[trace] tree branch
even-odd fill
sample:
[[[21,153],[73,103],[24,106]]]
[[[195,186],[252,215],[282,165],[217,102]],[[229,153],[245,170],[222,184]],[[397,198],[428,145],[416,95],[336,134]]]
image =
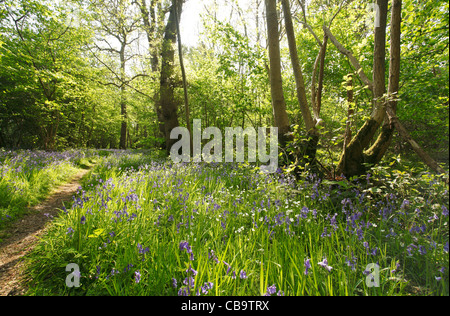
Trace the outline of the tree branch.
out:
[[[325,33],[328,37],[329,39],[343,55],[347,56],[350,62],[355,69],[362,81],[368,88],[369,90],[373,91],[374,87],[373,83],[367,76],[364,72],[362,68],[362,67],[358,61],[354,56],[351,51],[345,48],[336,38],[331,32],[329,28],[324,25],[323,28]]]

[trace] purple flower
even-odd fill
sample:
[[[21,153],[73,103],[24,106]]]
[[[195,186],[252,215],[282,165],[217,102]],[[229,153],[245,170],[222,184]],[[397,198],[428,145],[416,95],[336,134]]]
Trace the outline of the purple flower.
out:
[[[186,271],[187,274],[192,273],[193,276],[196,276],[198,272],[195,270],[190,266],[189,267]]]
[[[188,242],[184,241],[183,240],[180,244],[180,251],[184,250],[185,248],[186,252],[190,255],[190,261],[194,261],[194,256],[192,250],[192,249],[189,244]]]
[[[172,278],[172,284],[175,289],[177,288],[177,280],[174,278]]]
[[[269,294],[269,296],[276,293],[276,285],[271,285],[273,286],[269,286],[267,289],[267,294]]]
[[[328,262],[326,257],[323,261],[318,263],[318,264],[324,268],[329,272],[331,272],[333,268],[330,266],[328,266]]]
[[[136,271],[135,274],[135,283],[138,284],[139,284],[141,279],[141,275],[139,271]]]
[[[180,288],[180,290],[178,292],[178,296],[188,296],[188,293],[186,288]]]
[[[242,279],[246,279],[249,277],[245,274],[247,273],[243,270],[241,270],[240,273],[240,278]]]
[[[351,262],[346,256],[346,260],[347,266],[351,267],[352,271],[355,271],[356,269],[357,258],[353,257]]]
[[[213,283],[211,282],[205,282],[203,286],[201,287],[202,293],[206,295],[207,293],[208,295],[208,290],[212,290],[213,288]]]
[[[231,267],[227,262],[223,261],[222,262],[228,267],[226,273],[228,275],[231,269]]]
[[[419,248],[419,254],[424,255],[427,253],[426,248],[424,246],[420,245]]]
[[[308,272],[311,267],[311,259],[306,259],[304,263],[305,267],[305,270],[304,274],[307,275],[310,273]]]
[[[181,252],[184,248],[185,249],[187,250],[189,246],[189,243],[185,241],[183,241],[181,242],[179,248],[180,246],[180,250]]]
[[[393,274],[397,272],[398,272],[398,271],[401,266],[399,262],[396,263],[396,268],[393,270],[391,270],[392,275]]]
[[[140,255],[141,254],[145,254],[149,252],[149,248],[148,247],[144,249],[142,245],[140,244],[137,245],[137,247]]]
[[[87,217],[83,216],[82,215],[80,223],[84,225],[86,222],[86,218]]]
[[[443,216],[449,217],[447,216],[449,216],[449,212],[446,206],[443,205],[442,208],[443,213],[442,211]]]
[[[66,233],[66,234],[70,234],[74,233],[74,230],[70,227],[69,227]]]

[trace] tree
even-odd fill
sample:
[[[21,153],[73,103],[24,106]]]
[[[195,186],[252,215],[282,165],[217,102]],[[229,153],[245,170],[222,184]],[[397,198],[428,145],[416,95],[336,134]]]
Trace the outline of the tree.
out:
[[[160,91],[160,102],[162,110],[162,114],[166,144],[166,149],[169,154],[172,146],[177,141],[170,138],[170,133],[174,128],[179,127],[178,112],[178,105],[174,95],[174,91],[176,83],[175,70],[174,66],[175,52],[174,46],[177,39],[177,21],[179,21],[181,16],[183,0],[172,0],[169,17],[168,21],[165,28],[161,54],[162,65],[161,68]]]
[[[348,178],[366,173],[364,162],[364,151],[370,143],[378,129],[385,119],[386,113],[386,105],[383,99],[386,90],[385,81],[385,59],[386,33],[388,4],[388,0],[378,0],[376,4],[378,8],[377,19],[375,26],[375,33],[373,73],[373,110],[370,118],[363,126],[344,150],[337,169],[338,174],[345,174]],[[336,45],[337,41],[328,29],[323,27],[328,36],[342,52],[348,56],[358,70],[363,81],[368,81],[367,77],[361,73],[363,73],[362,69],[349,51],[343,49],[342,45]]]
[[[297,96],[306,130],[307,134],[307,139],[300,153],[301,157],[296,157],[307,163],[311,164],[315,163],[317,147],[319,140],[319,132],[313,119],[310,108],[308,104],[304,79],[297,51],[295,36],[290,7],[289,0],[282,0],[282,3],[285,20],[286,33],[288,40],[289,48],[293,70],[296,83]]]
[[[289,118],[287,113],[285,100],[283,92],[283,87],[281,71],[281,57],[279,39],[279,26],[276,0],[265,0],[268,38],[268,46],[270,65],[270,82],[272,101],[273,112],[275,123],[275,127],[277,127],[279,132],[279,139],[281,147],[285,147],[290,138],[287,134],[291,131]]]
[[[120,91],[120,106],[122,119],[120,137],[120,149],[127,149],[128,116],[126,90],[126,87],[134,80],[144,74],[135,75],[131,79],[127,72],[127,63],[136,56],[129,48],[139,38],[135,32],[137,29],[140,18],[130,0],[91,0],[91,4],[93,12],[95,24],[98,24],[97,42],[94,44],[97,51],[94,55],[110,72],[112,80],[106,84],[115,85]],[[108,62],[106,56],[112,56],[112,62]],[[103,56],[98,55],[103,52]],[[118,58],[119,64],[117,65],[117,60]]]
[[[95,76],[89,68],[89,62],[85,59],[84,43],[89,41],[90,35],[88,31],[76,25],[69,7],[57,4],[50,7],[48,1],[18,0],[13,2],[2,3],[2,12],[5,16],[0,22],[4,43],[0,68],[0,88],[2,92],[0,122],[0,132],[3,145],[12,147],[41,148],[48,150],[60,149],[68,144],[68,138],[63,136],[70,126],[75,127],[80,131],[85,122],[81,119],[84,113],[91,111],[88,93],[91,89],[87,78]],[[82,137],[73,137],[72,141],[78,145]]]

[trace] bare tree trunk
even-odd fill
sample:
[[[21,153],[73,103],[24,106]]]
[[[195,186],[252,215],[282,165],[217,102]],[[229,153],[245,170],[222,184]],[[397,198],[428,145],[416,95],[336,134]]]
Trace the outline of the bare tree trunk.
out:
[[[319,79],[317,95],[317,114],[318,118],[320,118],[321,108],[322,103],[323,87],[324,76],[325,62],[328,40],[328,36],[324,35],[324,39],[321,50],[320,51],[320,62]]]
[[[290,54],[296,85],[297,95],[303,119],[304,120],[308,138],[302,147],[301,157],[296,157],[301,159],[304,163],[308,163],[312,164],[315,160],[319,138],[319,133],[315,125],[307,99],[305,85],[298,55],[296,42],[290,7],[289,0],[282,0],[283,12],[284,12],[286,33],[288,40]],[[306,159],[302,158],[306,156]]]
[[[270,64],[270,75],[271,91],[273,112],[274,114],[275,125],[279,130],[279,140],[282,147],[284,148],[289,138],[287,135],[290,131],[290,124],[286,109],[286,105],[283,91],[281,69],[281,61],[279,41],[279,29],[277,9],[276,0],[265,0],[268,37],[268,44]]]
[[[125,84],[124,86],[125,78],[125,71],[126,71],[125,67],[126,65],[125,58],[126,36],[125,36],[121,45],[120,56],[121,66],[120,70],[121,82],[120,94],[121,98],[121,116],[122,120],[121,125],[120,143],[119,148],[122,149],[127,149],[127,108],[125,92]]]
[[[176,32],[177,34],[176,25],[177,19],[176,15],[182,11],[182,0],[172,0],[172,5],[168,21],[165,29],[165,33],[162,48],[162,52],[161,56],[162,62],[160,86],[160,99],[164,123],[164,128],[166,143],[166,149],[169,154],[171,148],[178,140],[170,140],[170,133],[174,128],[179,127],[178,114],[178,105],[175,100],[174,93],[175,80],[174,73],[174,63],[175,53],[174,46],[177,39]]]

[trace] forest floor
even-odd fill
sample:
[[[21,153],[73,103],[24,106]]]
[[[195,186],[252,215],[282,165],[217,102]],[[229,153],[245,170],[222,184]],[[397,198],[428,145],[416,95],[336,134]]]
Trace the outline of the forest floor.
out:
[[[80,181],[90,170],[83,170],[77,174],[67,183],[54,190],[46,200],[37,206],[31,207],[25,216],[2,231],[2,235],[6,236],[0,243],[0,296],[14,296],[26,294],[26,276],[24,272],[24,257],[32,251],[40,236],[44,233],[48,223],[51,222],[54,217],[58,216],[58,210],[62,207],[64,202],[69,202],[80,186]]]

